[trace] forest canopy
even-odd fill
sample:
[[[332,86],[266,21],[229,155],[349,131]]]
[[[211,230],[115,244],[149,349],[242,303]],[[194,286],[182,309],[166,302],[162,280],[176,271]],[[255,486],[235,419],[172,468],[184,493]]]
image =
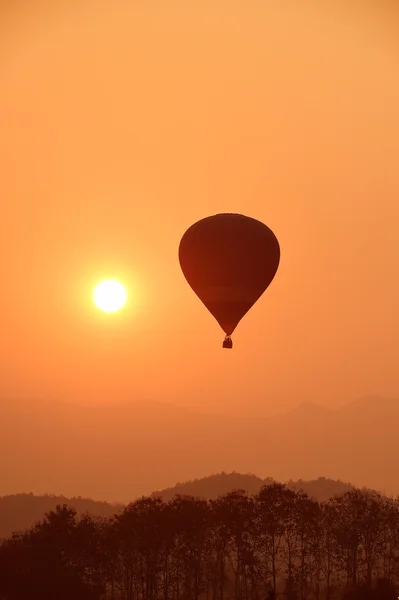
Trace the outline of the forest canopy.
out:
[[[300,490],[291,489],[286,485],[274,482],[263,486],[254,497],[241,490],[235,490],[212,500],[179,495],[166,502],[158,497],[142,497],[110,517],[78,515],[75,509],[65,504],[58,506],[30,529],[3,540],[0,549],[0,597],[15,600],[30,598],[50,599],[175,600],[261,600],[279,595],[287,600],[331,600],[342,598],[398,599],[396,589],[399,584],[399,502],[369,489],[353,489],[326,502],[319,502]]]

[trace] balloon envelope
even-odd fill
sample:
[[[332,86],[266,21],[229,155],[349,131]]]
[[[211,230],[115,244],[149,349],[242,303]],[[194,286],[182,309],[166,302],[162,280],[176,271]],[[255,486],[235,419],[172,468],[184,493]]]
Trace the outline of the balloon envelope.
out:
[[[278,241],[271,229],[258,220],[239,214],[224,213],[205,218],[192,225],[182,237],[179,248],[179,260],[184,276],[195,293],[218,322],[225,333],[230,337],[240,321],[268,287],[276,274],[280,260],[280,249]]]

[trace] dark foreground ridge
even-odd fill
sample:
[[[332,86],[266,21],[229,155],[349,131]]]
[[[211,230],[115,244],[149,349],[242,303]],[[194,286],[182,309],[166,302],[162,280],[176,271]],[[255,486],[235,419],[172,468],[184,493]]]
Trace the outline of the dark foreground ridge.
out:
[[[77,514],[76,509],[66,504],[56,506],[29,530],[3,540],[0,547],[0,597],[9,600],[25,600],[33,598],[43,600],[175,600],[261,600],[278,596],[287,600],[333,600],[337,599],[396,600],[399,581],[399,502],[372,490],[352,489],[327,501],[318,501],[302,491],[277,482],[268,482],[253,496],[239,489],[209,500],[179,494],[166,502],[158,497],[143,497],[107,517]]]

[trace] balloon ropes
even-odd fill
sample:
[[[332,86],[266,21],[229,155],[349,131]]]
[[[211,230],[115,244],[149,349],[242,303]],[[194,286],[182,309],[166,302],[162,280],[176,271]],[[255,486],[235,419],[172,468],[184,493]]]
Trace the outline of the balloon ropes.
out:
[[[180,242],[178,255],[181,268],[188,283],[195,293],[219,324],[226,335],[222,348],[232,348],[232,334],[241,320],[270,285],[277,271],[280,260],[280,248],[278,240],[272,230],[260,221],[240,214],[224,213],[211,216],[200,220],[187,229]]]

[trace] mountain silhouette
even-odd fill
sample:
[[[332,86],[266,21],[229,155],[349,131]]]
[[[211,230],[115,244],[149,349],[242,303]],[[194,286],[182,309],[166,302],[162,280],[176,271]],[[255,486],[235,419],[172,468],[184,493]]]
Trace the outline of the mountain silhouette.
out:
[[[291,412],[265,418],[234,418],[221,415],[204,414],[161,402],[145,401],[93,407],[76,406],[56,401],[0,399],[0,495],[29,491],[35,494],[54,493],[95,498],[111,501],[127,502],[139,496],[170,487],[175,482],[204,477],[212,473],[228,472],[257,473],[262,477],[270,476],[280,481],[316,479],[322,474],[329,478],[350,481],[357,486],[366,486],[388,493],[399,493],[397,477],[399,462],[396,451],[397,424],[399,416],[399,401],[369,397],[332,410],[309,403],[301,405]]]

